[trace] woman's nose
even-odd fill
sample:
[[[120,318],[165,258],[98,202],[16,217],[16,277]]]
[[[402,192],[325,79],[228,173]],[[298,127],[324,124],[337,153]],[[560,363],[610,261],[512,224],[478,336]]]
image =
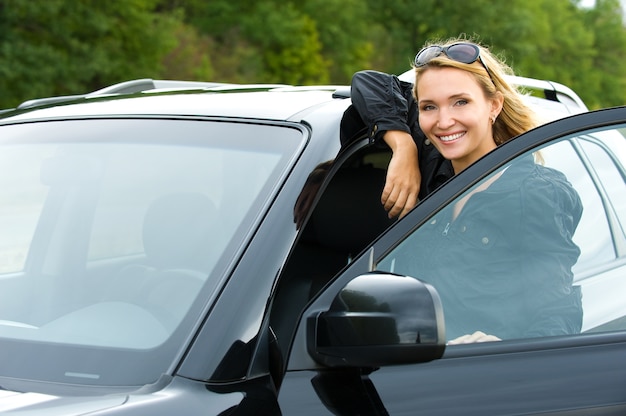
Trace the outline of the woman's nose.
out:
[[[440,129],[445,129],[450,127],[454,124],[454,120],[449,111],[445,110],[446,109],[442,109],[438,112],[437,125]]]

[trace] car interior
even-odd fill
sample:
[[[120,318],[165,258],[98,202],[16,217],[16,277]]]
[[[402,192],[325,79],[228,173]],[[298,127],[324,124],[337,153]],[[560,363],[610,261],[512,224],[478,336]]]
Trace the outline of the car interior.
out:
[[[105,297],[106,299],[136,303],[153,313],[170,333],[174,330],[199,292],[207,276],[205,272],[206,266],[197,262],[204,257],[196,254],[206,249],[211,231],[215,226],[216,206],[205,194],[192,192],[178,192],[159,197],[149,206],[144,218],[143,229],[143,245],[146,257],[144,264],[131,264],[123,267],[115,278],[116,282],[110,286],[111,290]]]
[[[291,336],[296,328],[297,318],[307,303],[341,270],[355,257],[391,225],[395,220],[388,217],[380,202],[386,174],[386,170],[391,154],[389,149],[367,146],[358,150],[337,168],[331,162],[325,165],[325,177],[317,196],[317,200],[306,223],[300,232],[298,241],[288,261],[280,281],[271,319],[271,325],[277,335],[277,342],[284,357],[290,344]],[[328,178],[328,172],[334,172],[333,176]]]

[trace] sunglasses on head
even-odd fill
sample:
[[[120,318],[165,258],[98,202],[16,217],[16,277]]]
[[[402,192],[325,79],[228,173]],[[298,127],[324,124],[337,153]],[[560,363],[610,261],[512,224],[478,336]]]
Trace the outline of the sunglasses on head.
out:
[[[421,67],[426,65],[433,59],[439,56],[443,53],[449,58],[455,61],[467,64],[471,64],[478,60],[484,68],[491,79],[491,74],[488,68],[480,56],[480,49],[477,45],[472,43],[463,42],[445,46],[434,45],[426,47],[419,51],[414,60],[414,65],[417,67]]]

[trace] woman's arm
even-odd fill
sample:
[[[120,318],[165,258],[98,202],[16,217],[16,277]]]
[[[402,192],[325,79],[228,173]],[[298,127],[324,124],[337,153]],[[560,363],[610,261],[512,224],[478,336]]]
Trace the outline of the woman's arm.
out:
[[[415,120],[409,120],[409,107],[415,104],[411,97],[411,85],[399,80],[396,76],[376,71],[367,70],[354,73],[351,84],[351,97],[352,103],[367,127],[370,141],[375,142],[381,139],[385,132],[395,130],[411,133],[411,125]]]
[[[411,106],[416,106],[410,97],[410,85],[401,81],[395,76],[375,71],[360,71],[353,76],[351,88],[351,94],[353,105],[363,120],[368,129],[370,141],[374,143],[378,142],[382,139],[392,150],[392,158],[389,165],[385,184],[381,198],[381,202],[387,211],[390,218],[403,216],[411,210],[417,203],[421,180],[418,158],[418,147],[411,133],[411,124],[416,122],[416,110],[411,121],[409,117]]]

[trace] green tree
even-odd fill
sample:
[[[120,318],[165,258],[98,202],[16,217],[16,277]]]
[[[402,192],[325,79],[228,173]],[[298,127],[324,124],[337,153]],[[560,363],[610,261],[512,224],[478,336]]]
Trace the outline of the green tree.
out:
[[[425,41],[433,39],[444,39],[461,35],[480,41],[510,64],[518,75],[548,79],[565,84],[575,90],[592,107],[625,104],[626,61],[624,55],[626,29],[622,20],[622,12],[618,0],[599,0],[593,9],[587,10],[580,7],[578,0],[509,0],[505,1],[477,0],[462,2],[451,0],[389,0],[385,2],[369,0],[370,20],[377,20],[391,37],[392,50],[383,47],[380,53],[388,57],[386,65],[375,69],[399,74],[409,68],[408,63]],[[596,59],[606,53],[613,55],[601,67]]]
[[[348,83],[355,72],[370,66],[372,58],[375,54],[374,47],[378,33],[376,24],[367,20],[368,13],[367,4],[361,0],[309,0],[296,3],[300,11],[312,19],[319,34],[319,40],[321,44],[323,57],[329,62],[329,78],[332,83]]]
[[[192,26],[179,22],[172,34],[176,38],[175,46],[166,54],[162,58],[162,77],[167,79],[190,80],[206,81],[207,80],[217,80],[218,74],[215,68],[214,63],[210,56],[214,48],[214,43],[211,38],[201,33]],[[228,56],[233,56],[232,52]]]
[[[510,56],[514,57],[513,66],[522,75],[553,80],[572,87],[576,85],[583,85],[585,76],[593,71],[593,32],[585,26],[582,11],[572,3],[566,0],[555,1],[551,0],[534,0],[532,13],[533,19],[530,33],[523,39],[525,43],[510,51]],[[527,51],[525,56],[521,50]],[[533,45],[532,49],[527,45]]]
[[[263,67],[257,77],[265,82],[292,83],[292,84],[327,83],[329,63],[322,54],[322,48],[315,22],[307,15],[301,12],[290,3],[281,4],[270,2],[256,4],[255,11],[242,19],[242,29],[245,35],[259,50],[259,57]],[[275,12],[280,9],[280,13]]]
[[[214,81],[258,83],[291,83],[298,84],[327,82],[329,63],[322,54],[322,47],[315,21],[299,10],[291,3],[284,4],[278,1],[221,0],[205,1],[196,0],[182,1],[164,1],[160,2],[163,10],[176,9],[180,7],[184,10],[186,23],[196,28],[206,41],[207,49],[204,53],[198,50],[195,52],[209,58],[213,69]]]
[[[618,0],[596,0],[596,7],[587,12],[585,18],[585,26],[594,29],[593,53],[590,57],[592,61],[592,69],[581,74],[581,83],[577,82],[575,87],[590,108],[598,108],[606,106],[626,105],[626,30],[622,18],[623,11]]]
[[[367,5],[359,0],[312,0],[293,2],[234,0],[178,0],[163,0],[162,9],[181,8],[185,9],[186,23],[198,29],[209,41],[210,56],[216,80],[235,82],[322,82],[347,83],[354,72],[368,66],[374,53],[372,38],[376,35],[367,19]]]
[[[13,106],[26,99],[45,96],[84,93],[117,82],[140,77],[158,76],[161,72],[163,55],[177,43],[172,34],[180,19],[176,14],[159,14],[154,11],[157,2],[153,0],[111,0],[107,1],[89,0],[1,0],[0,5],[0,73],[0,106]]]
[[[286,0],[0,0],[0,107],[13,106],[26,99],[54,95],[85,93],[120,81],[146,77],[250,83],[260,82],[302,84],[347,83],[354,72],[365,68],[394,73],[406,72],[418,49],[429,39],[443,39],[462,35],[480,41],[506,60],[520,75],[557,81],[575,89],[592,108],[626,104],[626,33],[619,0],[597,0],[594,8],[580,8],[580,0],[476,0],[460,2],[456,0]]]

